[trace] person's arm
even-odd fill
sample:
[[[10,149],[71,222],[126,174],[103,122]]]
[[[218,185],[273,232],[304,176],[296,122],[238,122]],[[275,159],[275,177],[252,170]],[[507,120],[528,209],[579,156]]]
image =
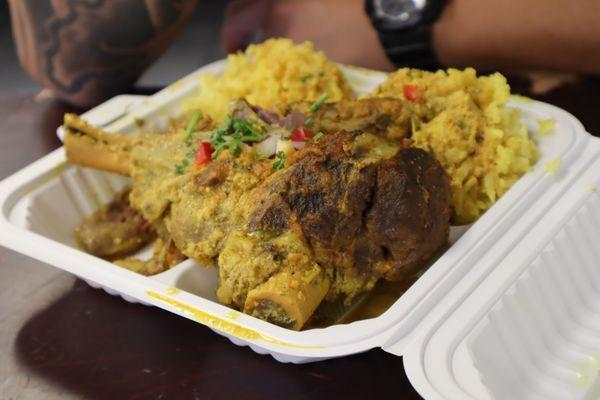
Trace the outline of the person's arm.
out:
[[[433,48],[443,66],[473,66],[478,68],[510,70],[521,69],[541,69],[600,74],[600,0],[447,0],[447,4],[434,27]],[[297,41],[310,40],[335,61],[361,66],[388,70],[392,67],[364,10],[364,0],[238,0],[232,3],[226,18],[222,37],[226,49],[230,51],[238,49],[253,33],[258,32],[267,37],[278,36],[288,37]]]
[[[520,69],[543,69],[595,74],[600,74],[600,2],[596,0],[504,0],[500,1],[480,0],[450,0],[434,29],[434,48],[442,64],[463,66],[472,65],[485,68]]]
[[[64,100],[82,106],[91,106],[129,88],[149,65],[164,51],[183,26],[195,7],[197,0],[98,0],[94,1],[50,0],[9,0],[13,32],[20,62],[28,74],[35,80]]]
[[[328,57],[334,61],[369,68],[390,70],[394,67],[387,58],[376,33],[364,11],[364,0],[236,0],[229,4],[223,25],[222,36],[223,46],[229,53],[243,48],[249,39],[265,37],[286,37],[298,42],[310,40],[318,50],[323,50]]]

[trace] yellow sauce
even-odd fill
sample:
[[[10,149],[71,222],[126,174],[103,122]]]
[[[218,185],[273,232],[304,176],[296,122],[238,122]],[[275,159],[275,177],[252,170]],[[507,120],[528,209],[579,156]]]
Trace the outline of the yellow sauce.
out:
[[[377,285],[360,305],[342,318],[341,323],[349,323],[355,321],[378,317],[390,308],[411,285],[415,282],[416,278],[408,278],[397,282],[380,281]]]
[[[326,346],[302,345],[284,342],[258,332],[252,329],[246,328],[235,323],[228,321],[166,296],[152,291],[146,291],[147,295],[152,298],[168,305],[180,313],[189,318],[205,325],[209,327],[239,338],[249,340],[262,340],[266,342],[282,346],[310,349],[323,348]]]
[[[405,292],[416,281],[417,277],[410,277],[397,282],[381,281],[367,294],[359,297],[350,305],[339,304],[339,302],[323,302],[304,326],[303,330],[319,328],[323,328],[337,324],[347,324],[356,321],[374,318],[378,317],[388,310]]]

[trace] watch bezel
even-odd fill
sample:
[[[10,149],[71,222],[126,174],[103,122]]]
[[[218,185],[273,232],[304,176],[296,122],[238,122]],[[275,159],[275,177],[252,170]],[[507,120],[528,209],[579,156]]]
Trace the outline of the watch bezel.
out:
[[[404,11],[395,16],[386,12],[383,3],[384,0],[372,0],[373,12],[375,18],[377,19],[382,30],[401,30],[413,27],[419,24],[422,20],[424,10],[427,4],[427,0],[412,0],[413,6],[404,8]],[[422,5],[413,5],[418,2]]]
[[[405,18],[395,18],[385,12],[381,4],[383,0],[366,0],[366,7],[368,13],[379,31],[388,32],[396,32],[410,29],[418,25],[429,23],[436,19],[444,6],[445,0],[413,0],[422,4],[421,6],[406,10],[409,15]]]

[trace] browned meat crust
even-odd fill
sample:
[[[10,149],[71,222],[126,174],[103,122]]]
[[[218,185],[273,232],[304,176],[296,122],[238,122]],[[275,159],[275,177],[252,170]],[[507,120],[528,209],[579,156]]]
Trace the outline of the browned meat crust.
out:
[[[226,256],[219,259],[221,300],[253,314],[266,299],[278,298],[297,305],[284,295],[287,289],[295,297],[301,297],[291,284],[281,286],[278,292],[273,291],[269,282],[275,279],[280,281],[283,274],[294,280],[300,270],[312,269],[311,259],[324,271],[326,277],[306,288],[319,287],[314,292],[333,300],[341,296],[349,300],[358,294],[370,289],[379,278],[394,280],[413,274],[447,242],[450,213],[449,207],[450,193],[448,178],[438,162],[428,152],[371,134],[341,132],[326,137],[317,145],[310,145],[290,160],[290,166],[273,176],[241,199],[240,203],[247,225],[230,236],[224,248]],[[252,268],[236,264],[244,255],[235,255],[235,249],[244,249],[252,254],[267,245],[277,257],[267,258],[269,266],[258,273]],[[271,297],[256,295],[262,286],[268,288]],[[288,314],[280,315],[285,324],[290,323]],[[249,302],[246,298],[260,298],[260,302]],[[310,315],[313,310],[307,310],[302,316]],[[308,260],[303,254],[313,254]]]
[[[137,141],[130,155],[129,170],[134,182],[131,203],[146,219],[155,223],[163,221],[173,245],[184,254],[208,265],[217,261],[219,269],[218,300],[258,317],[296,329],[300,328],[325,296],[331,299],[343,298],[348,300],[372,288],[379,279],[395,280],[413,274],[446,243],[449,229],[449,181],[439,163],[427,152],[411,147],[407,138],[410,118],[398,100],[378,99],[344,103],[334,106],[327,105],[314,114],[314,127],[330,134],[287,158],[284,169],[274,173],[271,160],[260,160],[251,147],[244,147],[236,158],[226,151],[212,162],[199,168],[188,168],[183,175],[173,170],[173,162],[184,158],[198,143],[184,143],[178,135],[148,135]],[[339,127],[352,130],[339,132]]]
[[[448,179],[440,164],[426,151],[412,147],[396,148],[397,152],[391,158],[370,160],[355,144],[362,134],[355,132],[330,135],[317,146],[312,146],[298,156],[299,160],[286,171],[268,183],[270,194],[266,204],[261,204],[249,217],[250,229],[255,227],[262,230],[278,231],[286,228],[285,221],[292,218],[300,224],[303,233],[315,252],[319,264],[353,269],[361,274],[397,279],[413,272],[446,243],[448,237],[450,212],[450,189]],[[386,141],[370,143],[370,146],[390,146]]]

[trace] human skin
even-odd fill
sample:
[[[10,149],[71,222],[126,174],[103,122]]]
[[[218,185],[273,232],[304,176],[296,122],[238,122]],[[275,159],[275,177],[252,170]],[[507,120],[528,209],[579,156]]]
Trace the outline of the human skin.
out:
[[[507,70],[528,69],[558,70],[581,73],[600,74],[600,2],[596,0],[493,0],[447,0],[443,11],[433,28],[432,46],[441,64],[448,66],[473,66],[478,68]],[[311,40],[316,48],[324,50],[331,59],[339,62],[386,70],[393,69],[364,10],[364,0],[237,0],[229,5],[222,36],[225,48],[229,51],[237,50],[252,33],[260,32],[263,37],[284,36],[298,41]]]
[[[21,65],[32,78],[64,100],[83,107],[89,107],[126,90],[135,82],[147,67],[161,55],[184,25],[196,5],[196,0],[95,0],[85,1],[63,0],[9,0],[14,38]]]
[[[141,74],[167,47],[184,25],[198,0],[90,0],[86,2],[70,0],[9,0],[17,49],[21,63],[30,76],[64,100],[82,106],[90,106],[125,90],[135,82]],[[447,0],[447,4],[433,28],[432,46],[442,66],[468,66],[490,70],[551,70],[600,75],[600,1],[594,0]],[[395,67],[387,58],[375,31],[364,11],[364,0],[236,0],[230,2],[223,25],[222,44],[228,52],[242,50],[249,41],[271,37],[288,37],[298,42],[309,40],[336,62],[390,71]]]

